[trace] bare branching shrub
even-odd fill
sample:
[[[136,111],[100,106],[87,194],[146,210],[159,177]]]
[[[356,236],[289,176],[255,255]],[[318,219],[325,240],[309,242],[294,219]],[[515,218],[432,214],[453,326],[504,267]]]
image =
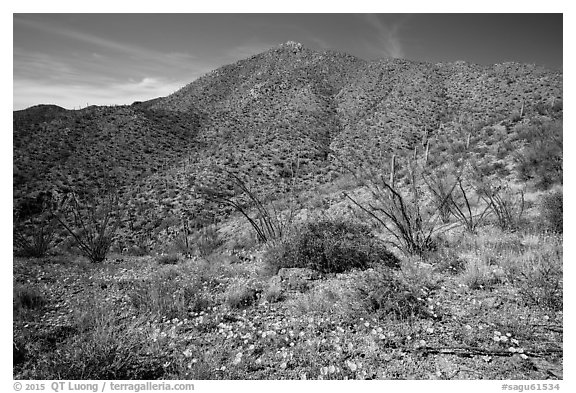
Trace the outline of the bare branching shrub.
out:
[[[199,188],[200,193],[208,200],[219,204],[223,204],[231,207],[244,216],[256,233],[259,242],[264,242],[280,238],[285,234],[292,224],[296,211],[294,202],[287,211],[280,211],[274,203],[275,202],[264,203],[262,198],[258,196],[255,192],[251,190],[247,183],[234,173],[229,172],[227,173],[234,186],[234,191],[204,187]]]
[[[378,168],[370,167],[353,171],[356,175],[368,189],[372,197],[372,201],[362,202],[347,193],[343,193],[352,203],[369,216],[383,229],[393,237],[390,243],[407,255],[417,255],[422,256],[435,248],[433,238],[440,229],[438,223],[440,216],[438,205],[434,206],[423,190],[422,169],[415,164],[409,162],[409,174],[407,178],[407,186],[402,188],[394,183],[394,175],[389,176],[390,181]]]
[[[91,262],[96,263],[104,261],[114,239],[119,223],[119,214],[118,195],[110,192],[100,195],[85,194],[81,197],[77,192],[70,192],[62,198],[60,209],[54,216],[57,220],[73,238],[76,246]]]
[[[54,220],[49,218],[46,220],[41,219],[28,220],[25,222],[19,222],[15,218],[14,233],[14,237],[15,251],[17,255],[27,257],[42,257],[46,255],[52,246],[55,238],[56,230],[56,226]]]
[[[521,189],[515,192],[509,186],[503,185],[494,185],[485,183],[478,190],[479,194],[496,218],[498,226],[503,230],[514,230],[518,228],[520,224],[525,208],[525,197],[524,199],[525,190]]]
[[[41,257],[45,256],[53,245],[55,238],[57,226],[57,222],[53,217],[53,211],[54,203],[51,194],[41,194],[31,198],[33,202],[24,203],[14,210],[13,234],[14,236],[14,250],[16,255],[27,257]]]

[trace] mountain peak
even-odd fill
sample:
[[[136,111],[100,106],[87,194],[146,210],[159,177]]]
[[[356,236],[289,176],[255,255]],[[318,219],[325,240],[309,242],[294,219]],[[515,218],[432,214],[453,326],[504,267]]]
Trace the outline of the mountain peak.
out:
[[[290,40],[280,45],[280,48],[286,48],[291,50],[295,53],[300,51],[304,48],[302,44],[297,42],[293,41]]]

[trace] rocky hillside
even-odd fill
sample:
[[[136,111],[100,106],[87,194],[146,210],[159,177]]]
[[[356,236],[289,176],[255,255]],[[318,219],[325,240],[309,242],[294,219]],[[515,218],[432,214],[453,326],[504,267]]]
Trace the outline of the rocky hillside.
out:
[[[507,139],[518,124],[528,125],[536,121],[553,121],[562,117],[562,74],[531,65],[511,63],[483,66],[461,62],[433,64],[397,59],[384,59],[370,62],[337,52],[314,52],[292,41],[270,50],[213,71],[169,96],[128,106],[94,107],[71,111],[54,106],[40,106],[14,112],[14,207],[18,207],[41,192],[69,188],[82,189],[113,187],[121,194],[125,214],[124,231],[125,237],[144,236],[156,237],[166,227],[181,225],[182,216],[197,218],[222,213],[217,207],[207,205],[196,191],[200,184],[224,189],[231,188],[222,175],[223,171],[233,171],[242,176],[259,195],[272,195],[284,192],[296,173],[300,188],[308,189],[334,180],[340,173],[339,160],[343,157],[359,157],[364,160],[408,154],[425,141],[432,140],[431,151],[437,162],[440,154],[449,155],[465,133],[470,133],[473,142],[483,146],[508,140],[510,150],[523,147],[522,141]]]

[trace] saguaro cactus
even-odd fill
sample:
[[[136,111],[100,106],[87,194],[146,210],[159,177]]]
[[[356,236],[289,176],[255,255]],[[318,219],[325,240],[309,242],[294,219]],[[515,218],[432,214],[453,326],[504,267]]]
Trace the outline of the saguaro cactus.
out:
[[[392,187],[394,184],[395,177],[396,163],[396,156],[394,153],[391,160],[390,180],[391,181],[389,181],[391,185]]]

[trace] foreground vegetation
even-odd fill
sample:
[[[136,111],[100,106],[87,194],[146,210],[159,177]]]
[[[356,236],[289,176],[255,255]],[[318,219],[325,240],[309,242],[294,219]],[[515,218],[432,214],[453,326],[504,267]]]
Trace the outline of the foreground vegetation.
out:
[[[16,258],[14,265],[14,377],[21,379],[327,379],[535,379],[562,378],[562,236],[537,230],[505,232],[493,226],[485,226],[473,235],[459,228],[445,234],[437,250],[424,260],[417,257],[389,257],[397,263],[369,263],[337,274],[328,270],[307,276],[306,269],[285,268],[276,274],[279,244],[254,245],[246,250],[231,252],[222,247],[203,257],[184,258],[178,255],[132,257],[111,254],[105,263],[94,264],[79,256],[56,256],[33,259]],[[330,238],[341,249],[337,256],[358,262],[359,245],[346,236]],[[284,242],[303,241],[295,235]]]

